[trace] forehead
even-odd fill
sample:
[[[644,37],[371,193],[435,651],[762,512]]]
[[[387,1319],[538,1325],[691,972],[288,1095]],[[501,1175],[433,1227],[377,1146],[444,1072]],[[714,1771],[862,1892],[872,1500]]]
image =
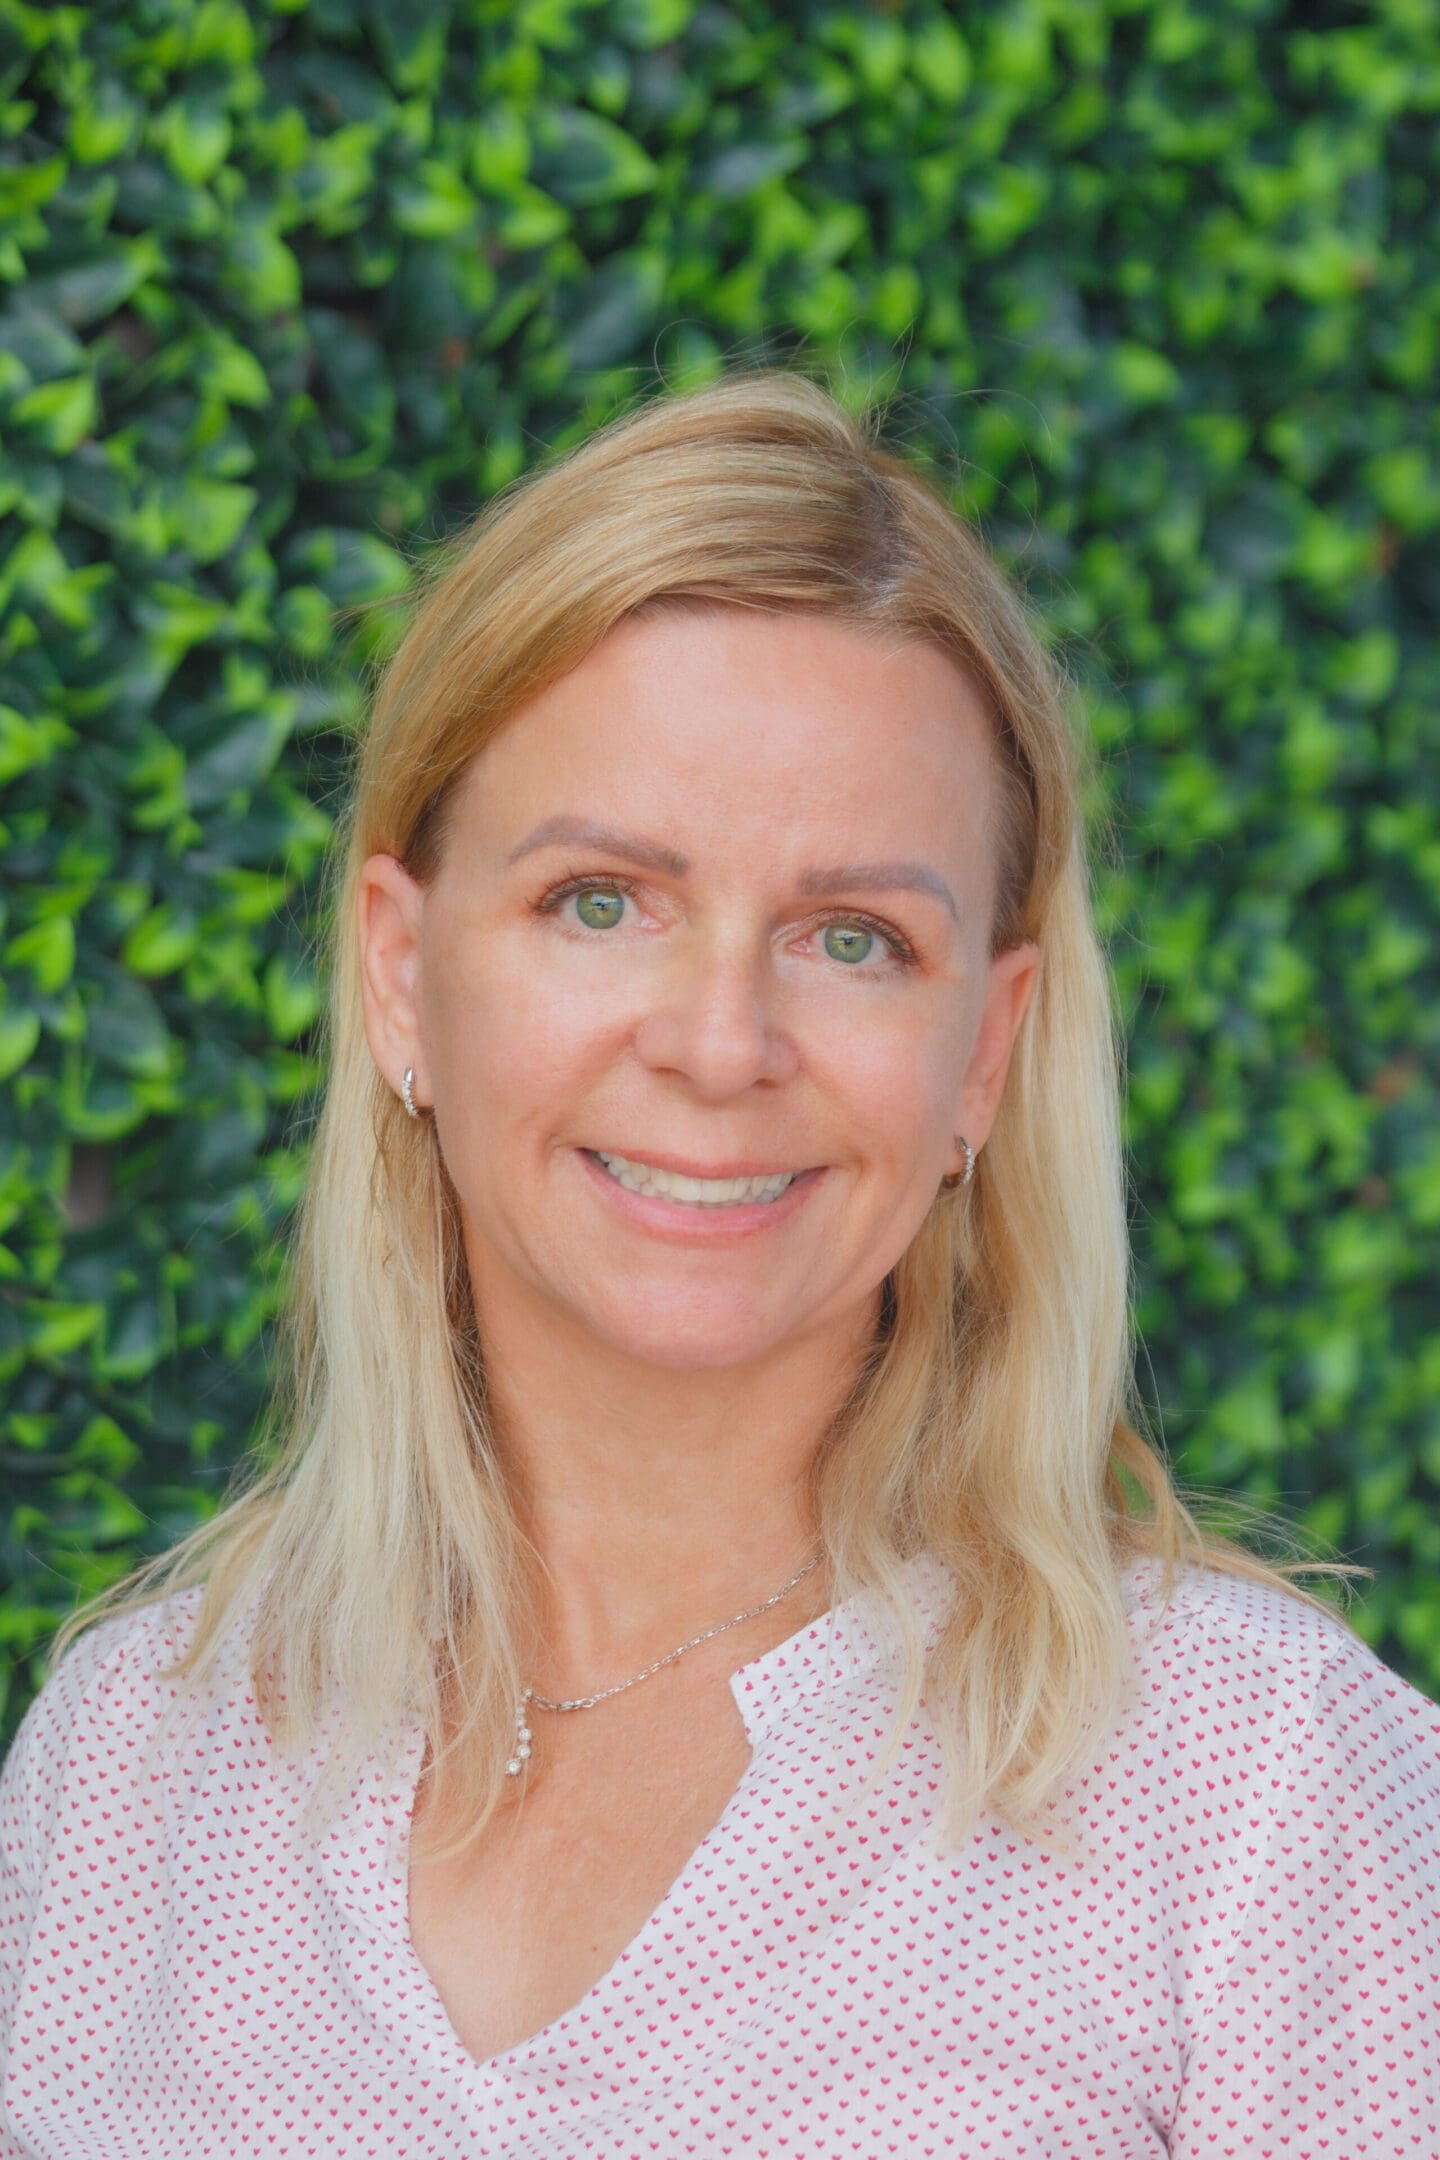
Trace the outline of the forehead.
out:
[[[706,836],[753,843],[778,862],[819,839],[872,853],[911,851],[919,840],[946,852],[950,870],[989,856],[995,788],[994,728],[981,695],[960,663],[937,645],[802,612],[671,605],[622,620],[581,662],[514,714],[476,759],[462,786],[460,812],[500,841],[523,821],[561,814],[659,824],[672,838],[683,830],[686,854],[703,858]]]

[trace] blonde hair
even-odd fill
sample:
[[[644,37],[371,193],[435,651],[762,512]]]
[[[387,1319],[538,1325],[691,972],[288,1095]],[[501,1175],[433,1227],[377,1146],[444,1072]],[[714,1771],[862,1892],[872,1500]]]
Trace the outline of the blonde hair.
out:
[[[173,1673],[203,1682],[240,1607],[252,1610],[249,1656],[262,1715],[277,1741],[304,1748],[334,1700],[324,1792],[344,1792],[398,1709],[421,1719],[449,1798],[474,1835],[500,1798],[520,1677],[515,1646],[533,1616],[534,1567],[491,1428],[456,1202],[430,1119],[414,1124],[373,1061],[362,1025],[356,904],[358,869],[373,851],[392,853],[423,881],[440,862],[452,786],[497,729],[635,610],[681,603],[803,610],[944,648],[987,697],[1002,777],[1001,864],[991,954],[1033,939],[1042,959],[994,1128],[968,1188],[940,1194],[887,1284],[885,1315],[863,1374],[815,1454],[811,1493],[837,1603],[869,1588],[896,1614],[905,1660],[894,1747],[924,1694],[947,1757],[946,1821],[958,1839],[986,1807],[1029,1830],[1117,1712],[1126,1667],[1123,1568],[1150,1555],[1168,1592],[1187,1561],[1291,1588],[1296,1559],[1273,1563],[1202,1523],[1179,1499],[1134,1397],[1129,1243],[1120,1114],[1123,1056],[1094,911],[1082,807],[1088,760],[1065,681],[985,547],[913,463],[880,447],[877,411],[855,418],[799,370],[761,367],[640,404],[514,484],[423,568],[407,630],[381,674],[331,875],[326,1092],[296,1224],[283,1379],[231,1496],[210,1522],[66,1620],[57,1648],[88,1622],[205,1583],[192,1641]],[[927,1662],[904,1605],[901,1569],[920,1551],[943,1559],[956,1581],[956,1607]]]

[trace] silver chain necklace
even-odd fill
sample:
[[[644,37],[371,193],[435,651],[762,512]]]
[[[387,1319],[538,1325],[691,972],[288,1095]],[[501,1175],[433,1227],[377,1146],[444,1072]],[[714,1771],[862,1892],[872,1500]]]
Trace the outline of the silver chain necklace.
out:
[[[597,1693],[580,1698],[553,1700],[541,1695],[533,1685],[526,1687],[516,1708],[516,1749],[506,1764],[506,1776],[520,1776],[532,1754],[532,1734],[526,1718],[530,1704],[549,1711],[564,1712],[587,1709],[640,1683],[700,1644],[763,1613],[781,1601],[825,1557],[822,1551],[806,1563],[772,1596],[732,1618],[695,1636],[629,1679]]]

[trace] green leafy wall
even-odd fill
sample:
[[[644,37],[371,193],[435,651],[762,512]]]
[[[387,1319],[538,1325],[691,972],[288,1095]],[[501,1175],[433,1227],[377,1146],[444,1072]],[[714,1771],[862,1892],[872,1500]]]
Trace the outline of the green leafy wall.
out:
[[[1281,1504],[1378,1572],[1362,1624],[1395,1664],[1440,1692],[1440,1329],[1435,920],[1440,891],[1437,623],[1440,27],[1430,0],[984,0],[973,6],[809,0],[140,0],[68,7],[0,0],[0,971],[0,1460],[5,1486],[0,1606],[14,1725],[62,1612],[208,1511],[259,1410],[280,1274],[270,1248],[304,1173],[303,1118],[317,1091],[310,929],[346,741],[380,632],[337,612],[405,588],[408,560],[551,443],[567,443],[653,382],[703,379],[726,356],[807,356],[851,399],[894,392],[894,429],[950,476],[1067,644],[1093,710],[1120,847],[1104,896],[1132,1048],[1130,1119],[1148,1384],[1186,1477]]]

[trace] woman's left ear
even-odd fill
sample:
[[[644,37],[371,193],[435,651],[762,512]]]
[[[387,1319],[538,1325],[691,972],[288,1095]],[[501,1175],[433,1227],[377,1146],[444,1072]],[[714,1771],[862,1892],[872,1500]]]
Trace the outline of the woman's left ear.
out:
[[[984,1009],[957,1105],[955,1130],[977,1154],[993,1130],[1014,1047],[1039,976],[1039,947],[1033,943],[1024,943],[1007,950],[991,961]]]

